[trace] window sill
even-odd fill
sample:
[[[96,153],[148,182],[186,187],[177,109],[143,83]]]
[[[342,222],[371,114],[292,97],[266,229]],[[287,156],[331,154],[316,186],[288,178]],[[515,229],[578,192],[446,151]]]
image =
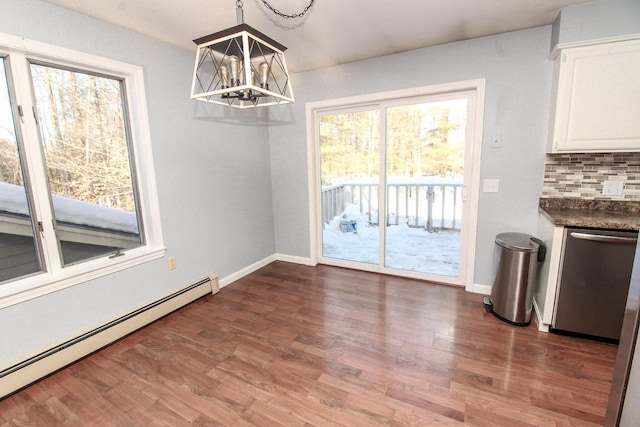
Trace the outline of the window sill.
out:
[[[143,247],[128,251],[122,256],[112,259],[105,257],[73,266],[65,267],[55,277],[50,273],[44,272],[19,280],[0,285],[0,309],[30,300],[54,292],[105,276],[163,257],[167,248],[155,248]]]

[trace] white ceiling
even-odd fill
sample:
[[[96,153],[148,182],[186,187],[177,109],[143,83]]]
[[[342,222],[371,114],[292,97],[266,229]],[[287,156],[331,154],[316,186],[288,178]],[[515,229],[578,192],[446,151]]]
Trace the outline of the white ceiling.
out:
[[[262,0],[243,0],[244,22],[274,39],[287,47],[286,58],[290,73],[300,72],[414,49],[538,26],[552,24],[560,8],[592,0],[317,0],[303,19],[283,19],[266,8]],[[47,1],[196,52],[196,47],[192,40],[236,25],[236,0],[47,0]],[[300,13],[311,0],[266,0],[276,9],[288,14]]]

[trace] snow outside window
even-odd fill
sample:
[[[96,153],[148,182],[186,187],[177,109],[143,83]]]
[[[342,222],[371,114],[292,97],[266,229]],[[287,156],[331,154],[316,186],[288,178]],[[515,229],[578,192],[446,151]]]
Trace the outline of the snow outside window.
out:
[[[163,255],[163,250],[150,149],[142,70],[138,67],[0,34],[0,307],[65,287]]]

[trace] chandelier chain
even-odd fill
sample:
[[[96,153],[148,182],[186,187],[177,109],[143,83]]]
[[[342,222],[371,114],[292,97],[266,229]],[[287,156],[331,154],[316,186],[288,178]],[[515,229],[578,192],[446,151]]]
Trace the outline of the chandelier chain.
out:
[[[302,18],[308,11],[312,6],[316,0],[310,0],[310,3],[304,8],[302,12],[298,13],[290,14],[286,14],[281,12],[277,9],[272,6],[267,0],[262,0],[265,6],[275,14],[283,18],[288,19]]]

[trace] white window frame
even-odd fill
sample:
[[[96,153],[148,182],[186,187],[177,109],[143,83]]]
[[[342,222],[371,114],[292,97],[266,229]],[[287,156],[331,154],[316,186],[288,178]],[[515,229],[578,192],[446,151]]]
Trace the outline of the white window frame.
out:
[[[141,67],[7,34],[0,33],[0,56],[8,58],[7,67],[14,90],[15,102],[23,107],[24,117],[15,124],[24,140],[39,141],[40,137],[35,119],[31,113],[34,103],[30,79],[26,79],[30,60],[121,78],[125,89],[132,151],[135,171],[133,178],[138,189],[139,209],[137,213],[143,223],[143,246],[126,250],[122,256],[111,258],[107,255],[64,267],[51,262],[61,256],[50,249],[58,245],[48,244],[49,252],[45,248],[44,259],[49,261],[45,271],[4,283],[0,285],[0,308],[12,305],[138,265],[164,256],[166,250],[163,240],[152,153],[143,75]],[[38,220],[44,224],[43,239],[52,242],[56,241],[49,204],[44,167],[39,170],[30,169],[30,186]],[[41,157],[39,144],[25,144],[25,156],[29,164],[37,164]]]

